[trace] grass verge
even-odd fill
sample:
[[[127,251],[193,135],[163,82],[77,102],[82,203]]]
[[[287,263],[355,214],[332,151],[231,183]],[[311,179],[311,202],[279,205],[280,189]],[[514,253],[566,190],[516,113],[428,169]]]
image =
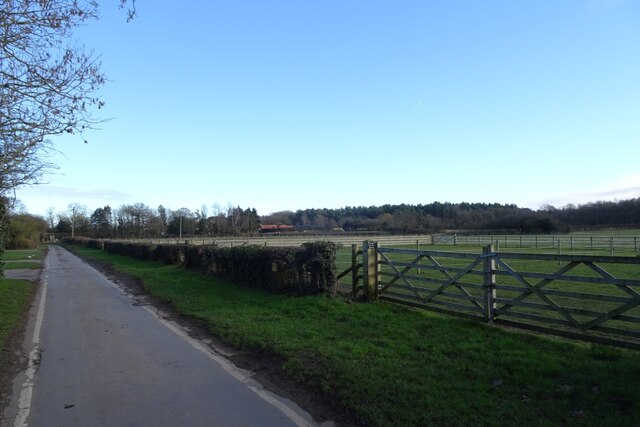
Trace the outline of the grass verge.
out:
[[[28,308],[31,296],[34,290],[32,283],[26,280],[8,279],[2,278],[0,282],[0,362],[9,350],[7,347],[9,338],[19,325],[24,314]]]
[[[231,344],[244,349],[278,356],[287,375],[332,399],[338,407],[352,414],[361,424],[370,426],[476,425],[640,425],[640,353],[514,332],[384,303],[364,304],[322,297],[291,297],[242,288],[172,266],[138,261],[85,248],[73,248],[76,253],[113,264],[117,270],[140,278],[150,293],[171,302],[178,311],[202,320],[212,332]]]
[[[42,262],[45,251],[43,247],[39,249],[17,250],[7,250],[4,255],[3,260],[5,269],[38,269],[42,267]]]
[[[8,250],[5,252],[3,260],[6,261],[13,261],[36,260],[42,260],[44,256],[44,247],[39,249],[30,249]]]

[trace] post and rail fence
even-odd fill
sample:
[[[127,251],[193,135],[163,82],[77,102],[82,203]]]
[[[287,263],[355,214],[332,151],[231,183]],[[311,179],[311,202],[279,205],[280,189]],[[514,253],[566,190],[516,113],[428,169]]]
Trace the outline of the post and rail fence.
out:
[[[361,245],[352,245],[351,256],[352,266],[337,276],[341,279],[351,273],[351,291],[370,301],[378,299],[460,316],[493,324],[512,326],[555,335],[630,348],[640,349],[640,257],[499,252],[494,245],[483,246],[482,253],[454,252],[386,247],[375,241],[366,241]]]
[[[363,240],[370,237],[372,235],[350,234],[311,235],[301,234],[284,234],[270,234],[235,237],[227,237],[223,236],[215,237],[186,237],[181,239],[173,238],[126,239],[127,241],[139,243],[158,244],[168,244],[215,245],[221,247],[228,247],[248,245],[256,245],[274,247],[283,247],[300,246],[305,243],[320,241],[328,241],[345,246],[355,244],[361,244]],[[386,245],[410,245],[415,246],[417,241],[420,245],[431,245],[433,242],[432,235],[385,235],[383,236],[376,236],[376,239]]]
[[[374,236],[363,234],[339,234],[315,235],[282,233],[232,237],[219,236],[174,238],[136,239],[126,239],[130,241],[155,244],[170,243],[201,245],[208,245],[213,244],[224,247],[244,245],[283,246],[299,246],[305,243],[315,241],[330,241],[341,245],[361,244],[364,239],[374,239],[384,245],[404,246],[445,245],[477,247],[493,245],[499,250],[503,248],[511,248],[552,249],[560,252],[575,251],[608,251],[611,256],[617,252],[640,252],[640,235],[572,234],[460,234],[451,233],[392,235],[378,235]]]
[[[640,245],[640,237],[631,235],[613,235],[595,234],[591,235],[579,234],[544,234],[540,235],[524,234],[495,234],[461,235],[449,234],[434,234],[431,236],[433,245],[442,244],[460,246],[477,246],[494,245],[498,248],[524,248],[568,250],[608,251],[612,254],[619,251],[631,251],[638,252]]]

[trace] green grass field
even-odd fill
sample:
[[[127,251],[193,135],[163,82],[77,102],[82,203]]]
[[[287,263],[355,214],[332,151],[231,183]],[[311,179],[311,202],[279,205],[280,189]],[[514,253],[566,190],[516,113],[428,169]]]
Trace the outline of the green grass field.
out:
[[[8,356],[8,348],[7,348],[9,336],[21,325],[21,320],[28,309],[30,300],[35,288],[31,282],[24,280],[0,278],[0,362]],[[5,269],[28,268],[40,268],[42,261],[44,250],[8,250],[4,255]]]
[[[31,301],[36,290],[36,286],[29,280],[12,279],[2,277],[0,281],[0,371],[2,375],[3,387],[10,378],[11,373],[14,368],[15,346],[19,345],[18,340],[26,321],[26,315],[29,309]],[[5,269],[28,268],[39,268],[42,263],[43,250],[21,251],[9,250],[4,253]],[[4,407],[6,395],[0,392],[0,409]]]
[[[201,320],[218,337],[244,350],[276,357],[286,375],[326,396],[365,426],[425,426],[531,425],[538,426],[573,425],[598,426],[605,425],[628,426],[640,425],[640,353],[516,332],[385,303],[354,303],[342,298],[284,296],[243,288],[171,266],[134,260],[84,248],[74,248],[79,254],[114,264],[118,270],[140,278],[149,292],[170,302],[178,311]]]
[[[44,254],[44,249],[15,250],[10,250],[6,251],[3,260],[5,269],[36,269],[41,268]]]
[[[640,343],[638,337],[629,337],[628,332],[640,333],[640,305],[624,311],[624,317],[615,320],[608,318],[599,326],[616,329],[608,332],[590,330],[584,331],[568,324],[569,320],[552,307],[548,300],[566,310],[577,321],[584,324],[596,318],[599,314],[611,312],[632,299],[632,295],[640,290],[638,286],[625,288],[609,284],[559,280],[555,280],[543,287],[545,301],[539,295],[527,295],[519,306],[507,306],[506,302],[523,294],[528,289],[520,281],[509,275],[503,266],[498,265],[497,284],[498,309],[500,319],[522,322],[569,332],[587,334],[592,337],[601,337]],[[481,300],[483,295],[481,265],[474,268],[475,272],[459,277],[460,287],[450,286],[429,304],[433,307],[450,309],[482,317],[483,311],[481,306],[468,300],[466,294]],[[423,296],[429,295],[441,285],[442,281],[456,275],[455,269],[464,268],[473,261],[469,259],[441,257],[435,256],[435,260],[441,266],[449,269],[448,276],[440,271],[428,270],[434,265],[426,259],[420,261],[426,268],[412,270],[406,273],[413,287]],[[543,260],[510,260],[505,261],[514,271],[522,273],[545,273],[551,275],[566,265],[567,261]],[[616,278],[624,280],[640,280],[640,264],[618,264],[597,262],[597,265]],[[466,246],[422,245],[421,251],[441,251],[471,254],[481,254],[482,247]],[[579,276],[596,280],[603,277],[583,263],[568,271],[566,275]],[[415,299],[416,295],[403,280],[398,280],[389,290],[401,298]],[[551,249],[546,250],[530,248],[502,248],[499,253],[556,254],[560,251]],[[342,248],[338,255],[338,270],[342,271],[351,264],[351,248]],[[593,251],[565,251],[560,255],[610,256],[607,250]],[[414,261],[416,256],[407,254],[388,254],[391,261],[408,263]],[[384,264],[381,268],[383,282],[391,282],[393,269]],[[628,256],[630,262],[639,260],[633,251],[617,252],[616,256]],[[351,274],[341,280],[342,289],[350,289]],[[530,285],[536,285],[541,279],[529,278]],[[530,319],[531,315],[546,318],[542,321]],[[446,304],[459,304],[452,308]],[[403,248],[415,250],[415,246]],[[524,321],[521,316],[529,316]]]
[[[22,317],[27,310],[29,301],[34,289],[30,281],[1,278],[0,281],[0,354],[0,360],[5,358],[7,350],[7,340],[10,334],[14,332],[19,324]]]

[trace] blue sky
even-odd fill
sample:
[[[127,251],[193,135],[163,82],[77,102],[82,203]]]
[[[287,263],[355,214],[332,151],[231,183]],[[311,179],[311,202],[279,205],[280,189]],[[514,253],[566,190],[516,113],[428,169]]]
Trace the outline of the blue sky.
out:
[[[17,195],[31,213],[44,215],[48,207],[63,212],[71,202],[83,204],[91,210],[108,204],[113,208],[137,202],[174,209],[233,205],[256,208],[260,215],[282,210],[404,203],[459,202],[500,202],[535,208],[547,203],[560,207],[572,203],[640,197],[640,2],[635,0],[333,1],[137,1],[138,17],[130,24],[114,2],[103,1],[102,18],[78,32],[76,41],[98,52],[110,81],[100,92],[107,104],[98,114],[107,120],[87,135],[88,144],[73,136],[55,139],[57,172],[46,177],[47,184],[19,189]]]

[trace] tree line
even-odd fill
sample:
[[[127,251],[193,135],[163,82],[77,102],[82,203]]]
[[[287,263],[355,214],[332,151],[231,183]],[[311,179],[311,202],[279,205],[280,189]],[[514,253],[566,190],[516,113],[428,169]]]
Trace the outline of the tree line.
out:
[[[211,214],[206,206],[194,211],[184,208],[172,210],[161,205],[154,209],[143,203],[133,203],[113,209],[109,206],[98,208],[91,212],[85,206],[76,204],[70,205],[67,211],[55,214],[51,208],[47,214],[47,221],[51,232],[59,236],[69,235],[102,238],[139,238],[205,236],[225,235],[229,236],[250,234],[257,232],[260,220],[257,211],[251,208],[244,209],[238,206],[229,206],[224,210],[215,204]]]
[[[106,206],[91,211],[82,204],[71,204],[66,211],[56,213],[50,208],[45,219],[22,211],[10,212],[6,224],[7,247],[33,247],[50,234],[60,237],[65,236],[83,236],[99,238],[155,238],[162,237],[177,238],[250,235],[258,233],[260,226],[267,224],[293,225],[293,232],[362,232],[366,233],[417,234],[452,231],[459,232],[554,233],[580,229],[595,229],[605,227],[640,227],[640,198],[613,202],[600,201],[577,206],[569,205],[559,208],[547,205],[536,211],[511,204],[465,203],[435,203],[412,205],[404,204],[394,205],[347,207],[335,209],[307,209],[295,211],[281,211],[260,217],[255,209],[229,205],[225,209],[216,204],[210,209],[205,205],[194,211],[184,208],[173,210],[162,205],[154,209],[143,203],[123,205],[116,209]]]
[[[576,206],[572,204],[559,208],[546,205],[537,210],[519,207],[514,204],[482,203],[461,203],[435,202],[428,204],[409,205],[405,204],[364,207],[348,207],[336,209],[309,209],[293,212],[279,213],[262,218],[263,220],[288,224],[300,227],[327,229],[334,227],[342,228],[346,231],[373,231],[395,233],[429,233],[450,230],[471,231],[490,230],[521,233],[549,233],[585,229],[595,229],[607,227],[640,227],[640,198],[619,201],[599,201]]]
[[[511,230],[528,233],[535,232],[543,233],[557,231],[557,223],[546,213],[518,207],[513,204],[483,203],[466,203],[432,202],[434,203],[413,205],[405,204],[394,205],[347,207],[335,209],[309,209],[292,212],[282,212],[263,217],[263,221],[290,224],[301,229],[312,229],[327,230],[335,228],[355,232],[380,232],[401,234],[412,233],[430,233],[448,230],[465,230],[498,229]]]

